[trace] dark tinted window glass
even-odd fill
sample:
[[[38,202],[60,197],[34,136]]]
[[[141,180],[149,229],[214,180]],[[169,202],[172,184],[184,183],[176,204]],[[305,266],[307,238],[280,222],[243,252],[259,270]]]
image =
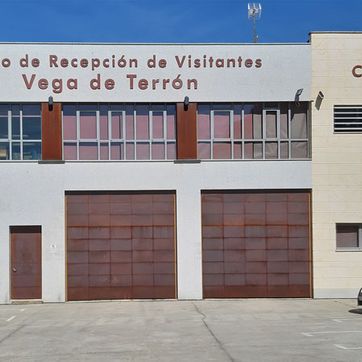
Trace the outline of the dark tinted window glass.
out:
[[[23,147],[23,159],[26,160],[37,160],[41,158],[41,143],[35,142],[24,142]]]
[[[358,247],[359,245],[358,239],[359,227],[358,225],[350,224],[343,224],[341,225],[337,225],[337,247]]]
[[[0,115],[0,139],[7,139],[8,137],[8,118],[6,117],[1,117]]]
[[[18,117],[12,117],[12,126],[11,124],[12,130],[12,139],[16,139],[16,140],[20,139],[20,118]]]
[[[20,154],[20,143],[12,143],[12,159],[15,160],[19,160],[21,159]]]
[[[41,139],[41,119],[38,117],[24,117],[23,120],[23,138],[24,140],[28,139],[35,140]]]
[[[6,116],[8,115],[8,111],[10,107],[9,105],[5,104],[0,104],[0,115],[2,116]]]
[[[41,112],[40,109],[40,105],[38,104],[29,104],[27,105],[23,105],[22,109],[23,111],[23,116],[34,115],[40,116]]]
[[[11,105],[11,111],[13,116],[15,115],[20,116],[20,106],[18,105]]]
[[[8,160],[9,158],[9,143],[3,142],[4,143],[0,143],[0,160]]]

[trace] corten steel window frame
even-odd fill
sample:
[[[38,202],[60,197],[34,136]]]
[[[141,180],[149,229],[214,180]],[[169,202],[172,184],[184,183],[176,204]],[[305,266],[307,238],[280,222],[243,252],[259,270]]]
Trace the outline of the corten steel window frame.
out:
[[[335,224],[336,238],[336,252],[362,252],[362,223],[337,223]],[[357,228],[357,246],[338,246],[338,240],[337,242],[338,232],[338,227],[342,227],[344,226],[353,226]]]
[[[76,130],[77,134],[76,139],[71,140],[64,138],[64,121],[62,126],[63,142],[63,156],[66,143],[77,147],[77,159],[64,159],[67,161],[173,161],[176,157],[176,105],[167,103],[121,103],[117,104],[99,103],[95,103],[89,104],[90,109],[79,109],[87,106],[87,104],[77,103],[64,103],[62,109],[62,119],[64,119],[64,107],[71,106],[76,107]],[[95,113],[96,119],[96,139],[84,139],[80,138],[80,117],[82,113]],[[148,129],[149,137],[144,139],[137,139],[137,106],[144,106],[148,108]],[[97,159],[80,159],[80,144],[87,143],[97,144]],[[113,138],[112,131],[112,114],[121,114],[122,118],[122,131],[121,129],[122,138]],[[153,117],[158,113],[162,113],[163,134],[163,138],[153,138]],[[100,107],[107,107],[108,139],[101,139],[100,135],[101,129],[100,122],[101,112]],[[127,107],[133,107],[133,139],[127,139],[126,134],[126,121]],[[174,107],[174,128],[175,138],[168,138],[168,107]],[[158,144],[164,146],[164,158],[152,158],[152,146]],[[137,145],[148,144],[149,158],[137,158]],[[111,156],[112,148],[112,144],[123,145],[123,157],[115,159]],[[107,145],[108,149],[108,159],[100,159],[101,153],[100,151],[101,145]],[[168,145],[174,145],[175,149],[175,158],[168,158]],[[133,145],[133,150],[134,158],[127,158],[127,145]],[[156,109],[162,107],[162,110]]]
[[[210,145],[210,158],[202,158],[202,160],[246,160],[250,161],[259,160],[311,160],[310,148],[311,144],[310,129],[310,113],[308,107],[306,110],[306,138],[292,138],[292,110],[293,102],[246,102],[244,103],[227,103],[223,104],[213,103],[199,103],[197,111],[197,125],[199,121],[199,107],[206,106],[210,107],[209,120],[210,118],[210,139],[201,138],[197,138],[197,145],[202,144],[206,144]],[[245,107],[250,105],[261,106],[261,130],[262,138],[244,138],[245,128]],[[229,128],[230,138],[214,138],[215,120],[215,112],[222,112],[229,113]],[[277,119],[277,137],[267,137],[266,116],[268,112],[275,112]],[[220,143],[229,143],[231,148],[230,152],[231,158],[219,159],[214,158],[214,145]],[[258,144],[262,145],[262,157],[258,158],[245,158],[245,145],[250,144],[253,146]],[[292,157],[292,143],[306,142],[307,157]],[[281,116],[281,109],[282,105],[287,105],[287,138],[282,138],[280,122]],[[234,115],[241,106],[241,138],[234,138]],[[266,143],[277,143],[277,157],[273,158],[266,155]],[[288,143],[288,158],[281,158],[281,144]],[[241,153],[241,158],[235,158],[234,144],[240,144],[242,148]]]
[[[0,118],[7,118],[8,126],[7,138],[0,138],[0,144],[8,144],[8,159],[0,159],[1,162],[6,161],[19,161],[32,162],[36,161],[41,160],[42,154],[42,124],[41,103],[4,103],[0,106],[8,106],[7,115],[0,115]],[[23,125],[24,119],[28,118],[39,118],[40,131],[40,135],[39,139],[23,139]],[[39,158],[29,158],[24,159],[24,145],[30,144],[33,143],[40,145],[40,149]],[[39,106],[39,114],[24,114],[23,107],[26,106]],[[13,118],[19,118],[19,138],[13,138]],[[13,144],[19,144],[19,148],[20,158],[13,158]],[[13,108],[19,107],[19,113],[13,114]]]

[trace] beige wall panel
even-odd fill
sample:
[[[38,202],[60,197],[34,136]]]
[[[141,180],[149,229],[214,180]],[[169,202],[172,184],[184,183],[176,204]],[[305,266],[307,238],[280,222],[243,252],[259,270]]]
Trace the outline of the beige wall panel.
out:
[[[312,109],[312,139],[313,151],[312,155],[313,193],[313,244],[314,294],[315,298],[356,297],[358,291],[362,286],[362,251],[336,251],[336,223],[362,223],[362,134],[333,134],[333,105],[362,105],[362,78],[357,78],[352,75],[352,68],[358,64],[362,64],[362,33],[315,33],[311,36],[312,56],[312,98],[314,102]],[[320,91],[325,95],[319,110],[316,106],[317,95]]]

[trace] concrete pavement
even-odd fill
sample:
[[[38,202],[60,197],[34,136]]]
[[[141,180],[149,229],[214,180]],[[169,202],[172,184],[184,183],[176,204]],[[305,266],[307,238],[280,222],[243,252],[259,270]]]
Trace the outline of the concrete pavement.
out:
[[[355,300],[329,300],[247,299],[240,300],[168,301],[119,301],[54,304],[0,305],[0,361],[6,361],[362,361],[362,311],[357,310]]]

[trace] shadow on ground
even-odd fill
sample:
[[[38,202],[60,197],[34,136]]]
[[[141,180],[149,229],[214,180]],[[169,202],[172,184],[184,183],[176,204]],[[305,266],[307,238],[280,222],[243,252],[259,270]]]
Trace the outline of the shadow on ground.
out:
[[[357,308],[349,310],[350,313],[357,314],[361,314],[362,316],[362,308]]]

